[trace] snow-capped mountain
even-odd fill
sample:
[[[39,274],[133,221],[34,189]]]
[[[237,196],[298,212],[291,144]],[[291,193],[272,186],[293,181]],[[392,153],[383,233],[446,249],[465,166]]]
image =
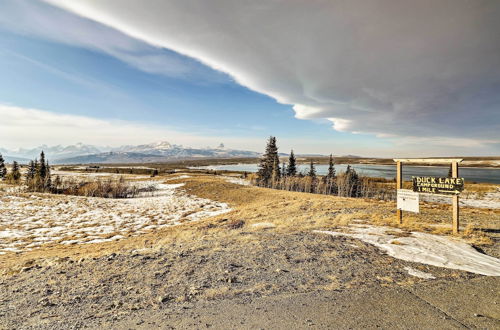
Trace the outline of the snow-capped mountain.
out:
[[[43,145],[33,148],[20,148],[12,150],[0,149],[0,153],[13,157],[29,159],[33,159],[37,158],[42,150],[43,150],[47,158],[55,160],[65,158],[86,155],[98,153],[102,152],[102,150],[92,145],[87,145],[82,143],[78,143],[74,145],[64,146],[60,145],[52,146]]]
[[[166,141],[160,141],[154,143],[134,146],[132,145],[127,145],[112,149],[111,151],[120,152],[129,152],[149,154],[156,155],[164,155],[170,153],[171,150],[175,148],[182,148],[182,146],[173,145]]]
[[[232,158],[257,157],[261,154],[252,151],[236,150],[226,148],[222,143],[215,148],[193,148],[172,144],[166,141],[155,142],[155,143],[139,145],[127,145],[114,148],[93,146],[80,143],[74,145],[66,146],[57,145],[52,147],[45,145],[30,149],[21,149],[9,150],[0,148],[0,151],[4,156],[28,159],[33,159],[39,156],[40,152],[44,151],[48,160],[52,163],[56,164],[73,163],[123,163],[158,162],[176,159],[211,158]]]

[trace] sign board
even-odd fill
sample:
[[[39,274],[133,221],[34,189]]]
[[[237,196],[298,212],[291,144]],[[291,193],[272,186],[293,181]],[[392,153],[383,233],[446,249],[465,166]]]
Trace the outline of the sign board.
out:
[[[408,189],[397,189],[397,209],[405,211],[411,211],[409,212],[419,213],[419,195],[418,193]]]
[[[421,193],[441,194],[448,195],[458,195],[464,188],[464,178],[436,177],[418,177],[412,176],[413,186],[413,191]]]

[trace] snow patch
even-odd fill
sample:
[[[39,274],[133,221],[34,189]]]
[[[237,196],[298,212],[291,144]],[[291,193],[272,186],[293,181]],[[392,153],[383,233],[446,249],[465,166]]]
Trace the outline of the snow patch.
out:
[[[247,180],[240,178],[233,177],[227,176],[225,176],[223,177],[225,181],[231,183],[240,185],[249,186],[250,184],[251,183]]]
[[[57,243],[66,245],[77,244],[88,244],[113,241],[170,226],[178,225],[229,212],[230,208],[227,204],[190,195],[179,189],[185,184],[167,184],[152,180],[143,180],[132,183],[139,187],[155,186],[154,194],[146,193],[137,198],[121,199],[90,198],[86,197],[45,194],[29,194],[0,192],[0,254],[30,250],[45,244]]]
[[[252,227],[257,228],[265,229],[270,228],[275,228],[276,226],[275,224],[267,222],[261,222],[259,223],[255,223],[251,225]]]
[[[399,237],[386,233],[387,231],[398,232],[403,232],[399,229],[379,226],[365,225],[353,225],[346,227],[342,227],[348,232],[322,231],[313,231],[334,236],[346,236],[355,238],[378,247],[392,257],[408,261],[421,263],[445,268],[456,269],[489,276],[500,276],[500,259],[499,259],[480,253],[462,240],[420,232],[411,232],[411,235],[407,237]]]
[[[426,279],[435,279],[435,275],[434,277],[432,274],[417,270],[411,267],[404,267],[404,268],[408,273],[410,275],[421,278]]]
[[[191,178],[191,176],[189,175],[179,175],[181,176],[177,176],[166,179],[165,181],[169,181],[173,180],[184,179]]]

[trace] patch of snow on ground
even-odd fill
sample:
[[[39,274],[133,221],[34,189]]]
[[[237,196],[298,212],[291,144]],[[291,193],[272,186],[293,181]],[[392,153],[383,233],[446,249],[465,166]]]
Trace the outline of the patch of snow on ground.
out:
[[[165,180],[167,181],[181,179],[191,178],[191,176],[189,175],[182,175],[174,177],[172,177]]]
[[[233,177],[227,176],[225,176],[223,177],[225,181],[231,183],[240,185],[249,186],[250,184],[250,182],[249,181],[242,178]]]
[[[446,268],[457,269],[479,274],[491,276],[500,276],[500,259],[499,259],[480,253],[464,242],[458,239],[418,232],[412,232],[410,236],[406,237],[399,237],[386,233],[387,231],[398,232],[402,232],[401,230],[394,228],[378,226],[364,225],[352,225],[344,228],[348,232],[322,231],[313,231],[334,236],[346,236],[358,239],[376,246],[382,250],[387,252],[392,257],[408,261],[421,263]]]
[[[459,202],[460,206],[480,208],[500,209],[500,189],[496,189],[498,190],[494,192],[489,192],[480,197],[475,194],[464,194],[460,197]],[[452,204],[452,196],[445,196],[441,195],[420,193],[420,197],[422,201],[439,203],[442,204]]]
[[[251,225],[252,227],[257,228],[267,229],[268,228],[275,228],[276,226],[275,224],[267,222],[261,222],[259,223],[255,223]]]
[[[194,221],[228,212],[230,208],[227,204],[189,195],[179,189],[183,184],[165,184],[150,180],[134,181],[134,184],[145,187],[154,185],[156,189],[152,194],[146,193],[137,198],[120,199],[93,198],[74,196],[45,194],[21,193],[13,194],[0,191],[0,254],[29,250],[47,244],[55,243],[64,244],[71,244],[94,243],[117,240],[127,236],[137,235],[160,228]]]
[[[411,267],[404,267],[404,268],[408,273],[410,275],[421,278],[426,279],[435,279],[435,275],[434,277],[432,274],[417,270]]]

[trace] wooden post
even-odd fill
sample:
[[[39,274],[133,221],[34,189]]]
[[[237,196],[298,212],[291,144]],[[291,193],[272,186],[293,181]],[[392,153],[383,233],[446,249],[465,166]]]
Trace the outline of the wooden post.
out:
[[[396,167],[397,165],[396,190],[401,189],[402,189],[403,185],[402,174],[402,162],[397,160]],[[397,219],[399,224],[402,224],[403,211],[398,209],[397,210]]]
[[[453,233],[456,234],[459,232],[459,196],[455,194],[452,198],[452,202],[453,228]],[[454,178],[458,178],[458,162],[454,161],[452,163],[452,177]]]

